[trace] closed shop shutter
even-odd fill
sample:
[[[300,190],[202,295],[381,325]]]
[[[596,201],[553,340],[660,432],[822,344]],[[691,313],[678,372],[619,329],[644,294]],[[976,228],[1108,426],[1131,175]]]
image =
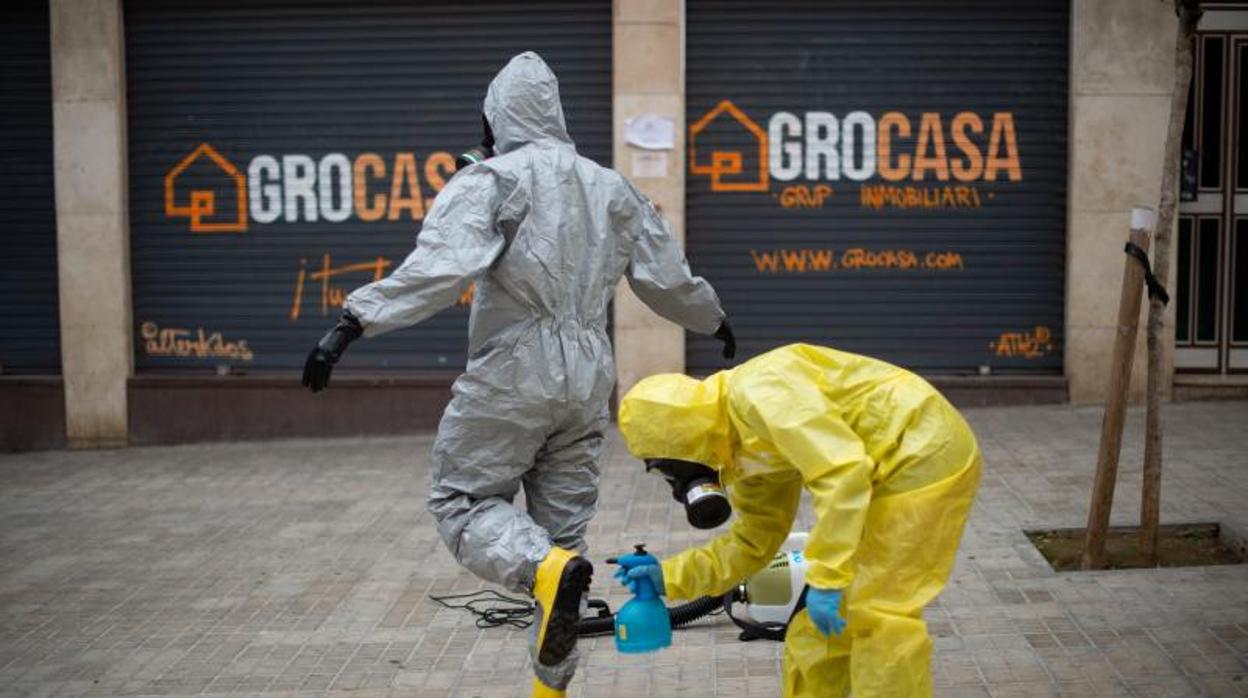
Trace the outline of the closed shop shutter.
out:
[[[569,129],[581,153],[607,164],[611,153],[611,2],[345,2],[317,0],[134,0],[126,3],[133,287],[137,366],[141,369],[210,369],[224,363],[243,370],[299,368],[312,344],[338,316],[342,298],[354,288],[392,270],[412,250],[422,217],[452,170],[454,155],[481,140],[481,104],[489,81],[511,56],[528,49],[539,52],[559,76]],[[343,369],[411,370],[461,369],[465,362],[467,299],[418,326],[354,346]]]
[[[7,2],[0,11],[0,125],[0,241],[0,260],[4,260],[0,288],[0,373],[60,373],[60,362],[56,248],[57,243],[53,165],[49,8],[47,2]]]
[[[1060,373],[1062,369],[1067,155],[1068,5],[1060,0],[973,1],[789,2],[774,7],[753,1],[687,0],[687,109],[688,113],[687,251],[692,266],[719,290],[747,356],[790,342],[814,342],[879,357],[925,373],[974,372],[987,365],[993,373]],[[716,340],[690,335],[687,359],[691,371],[704,373],[724,366]]]

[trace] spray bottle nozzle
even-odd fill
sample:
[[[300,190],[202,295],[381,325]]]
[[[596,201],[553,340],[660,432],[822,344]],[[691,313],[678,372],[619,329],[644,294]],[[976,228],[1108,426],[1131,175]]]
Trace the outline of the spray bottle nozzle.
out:
[[[657,563],[657,560],[646,551],[644,543],[639,543],[634,545],[634,552],[628,555],[608,557],[605,563],[622,565],[627,569],[637,566],[640,564]]]

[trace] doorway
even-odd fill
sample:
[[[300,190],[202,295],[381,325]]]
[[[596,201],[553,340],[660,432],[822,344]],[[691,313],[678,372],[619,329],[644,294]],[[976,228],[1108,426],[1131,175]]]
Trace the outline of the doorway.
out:
[[[1175,366],[1178,371],[1197,373],[1248,373],[1248,33],[1206,32],[1196,38],[1194,76],[1183,137],[1185,182],[1180,212],[1176,261],[1176,293]]]

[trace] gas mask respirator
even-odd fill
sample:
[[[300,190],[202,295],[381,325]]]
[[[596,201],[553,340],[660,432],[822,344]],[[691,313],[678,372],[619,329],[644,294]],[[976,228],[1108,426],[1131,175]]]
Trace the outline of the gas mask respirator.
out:
[[[456,171],[461,170],[471,165],[482,162],[494,155],[494,136],[487,120],[483,114],[482,118],[484,131],[481,144],[472,148],[458,156],[455,161]]]
[[[731,507],[716,471],[702,464],[674,459],[646,459],[646,471],[658,471],[668,482],[672,489],[673,498],[684,506],[688,522],[697,529],[709,529],[717,527],[727,521],[731,514]]]

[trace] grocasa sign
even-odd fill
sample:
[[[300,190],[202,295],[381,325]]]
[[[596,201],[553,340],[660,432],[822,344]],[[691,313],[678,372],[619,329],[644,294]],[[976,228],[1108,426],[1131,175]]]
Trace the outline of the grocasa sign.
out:
[[[355,219],[361,222],[422,220],[436,195],[454,172],[454,157],[446,151],[432,152],[422,159],[414,152],[398,152],[385,155],[369,152],[349,156],[344,153],[330,153],[317,158],[304,154],[262,154],[252,157],[243,170],[212,146],[204,142],[184,158],[165,176],[165,215],[171,218],[186,218],[193,233],[245,233],[249,224],[294,223],[340,223]],[[220,173],[212,186],[204,186],[202,176],[194,186],[179,186],[183,175],[192,167],[209,167]]]
[[[874,179],[890,183],[944,183],[1019,182],[1024,178],[1013,112],[1002,111],[986,114],[964,111],[949,114],[932,111],[921,112],[916,118],[894,110],[877,115],[857,109],[839,115],[826,111],[778,111],[767,117],[765,129],[728,99],[724,100],[689,127],[689,172],[708,177],[712,191],[771,191],[771,179],[782,183],[807,182],[866,182]],[[701,136],[713,122],[727,118],[749,134],[750,147],[728,149],[707,145]],[[746,161],[755,163],[747,170]]]

